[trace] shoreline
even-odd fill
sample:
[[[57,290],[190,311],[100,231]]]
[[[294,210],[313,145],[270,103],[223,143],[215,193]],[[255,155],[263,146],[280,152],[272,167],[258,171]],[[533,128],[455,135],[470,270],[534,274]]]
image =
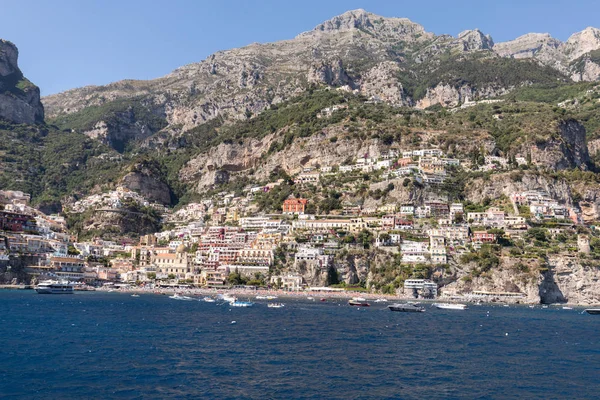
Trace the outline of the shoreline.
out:
[[[312,297],[316,300],[325,299],[343,299],[347,300],[356,297],[361,297],[369,301],[374,301],[378,299],[384,299],[388,302],[405,302],[410,301],[428,303],[445,303],[488,304],[536,306],[591,307],[596,307],[600,304],[560,303],[542,304],[538,302],[529,302],[522,299],[475,298],[439,297],[435,299],[429,299],[415,298],[411,296],[403,296],[345,291],[289,291],[272,289],[268,290],[230,289],[202,288],[157,288],[137,287],[119,288],[101,287],[88,291],[109,292],[114,292],[128,294],[142,294],[171,295],[176,294],[204,296],[215,296],[221,294],[230,294],[238,297],[275,296],[279,297],[300,298]],[[0,290],[35,290],[33,285],[0,285]],[[76,290],[76,292],[85,292],[89,290]]]

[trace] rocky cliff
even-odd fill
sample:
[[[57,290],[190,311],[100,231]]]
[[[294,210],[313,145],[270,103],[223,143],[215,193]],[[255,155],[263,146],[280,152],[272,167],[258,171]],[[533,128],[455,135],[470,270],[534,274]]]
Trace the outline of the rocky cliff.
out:
[[[16,46],[10,42],[0,39],[0,118],[14,123],[35,124],[44,122],[44,109],[40,100],[40,92],[38,87],[34,85],[24,77],[18,66],[18,50]]]

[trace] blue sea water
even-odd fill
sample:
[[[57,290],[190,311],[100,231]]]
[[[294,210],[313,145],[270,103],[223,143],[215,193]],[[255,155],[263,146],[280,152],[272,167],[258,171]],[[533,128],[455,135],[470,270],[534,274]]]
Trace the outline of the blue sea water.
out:
[[[394,313],[375,303],[371,308],[352,308],[340,300],[325,303],[291,299],[278,299],[287,305],[280,309],[269,308],[262,302],[251,308],[233,308],[215,303],[176,301],[160,295],[142,295],[137,298],[121,293],[77,293],[73,295],[39,295],[32,291],[0,291],[0,399],[421,399],[487,398],[600,399],[600,317],[581,313],[582,309],[564,310],[557,307],[531,309],[526,307],[474,306],[465,311],[428,309],[425,313]]]

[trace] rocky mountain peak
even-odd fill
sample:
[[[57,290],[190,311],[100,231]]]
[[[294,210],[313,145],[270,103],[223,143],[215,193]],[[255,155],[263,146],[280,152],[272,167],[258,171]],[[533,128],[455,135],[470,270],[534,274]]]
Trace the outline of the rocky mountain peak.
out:
[[[458,43],[462,46],[464,51],[489,50],[494,46],[494,43],[492,37],[483,33],[478,29],[472,30],[466,30],[458,34]]]
[[[588,27],[582,31],[574,34],[570,37],[565,44],[566,50],[570,59],[575,59],[589,52],[600,48],[600,29],[592,27]]]
[[[433,34],[426,32],[424,27],[406,18],[384,17],[368,12],[362,9],[358,9],[349,11],[334,17],[320,24],[310,31],[300,34],[299,37],[318,35],[324,33],[330,33],[357,30],[366,31],[372,34],[381,40],[407,41],[411,42],[421,38],[428,38],[433,37]]]
[[[0,119],[4,119],[16,123],[26,123],[31,124],[44,122],[44,110],[40,98],[40,92],[38,87],[34,85],[24,77],[18,66],[18,49],[14,44],[6,40],[0,39]]]
[[[524,58],[530,58],[545,50],[556,50],[562,43],[547,33],[528,33],[510,41],[495,44],[493,50],[501,56],[505,57]]]

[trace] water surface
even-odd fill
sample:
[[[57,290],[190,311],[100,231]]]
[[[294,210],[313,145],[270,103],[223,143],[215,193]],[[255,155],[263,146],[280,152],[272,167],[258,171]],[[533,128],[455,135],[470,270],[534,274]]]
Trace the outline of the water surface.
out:
[[[465,311],[428,309],[425,313],[392,313],[377,303],[368,308],[352,308],[338,300],[323,303],[305,300],[277,299],[287,304],[283,309],[266,308],[266,300],[252,308],[233,308],[215,303],[176,301],[160,295],[142,295],[137,298],[121,293],[77,293],[73,295],[39,295],[32,291],[6,291],[0,291],[0,397],[4,399],[102,398],[143,399],[181,398],[198,399],[390,399],[517,398],[572,399],[597,398],[600,391],[600,316],[583,315],[581,309],[475,306]]]

